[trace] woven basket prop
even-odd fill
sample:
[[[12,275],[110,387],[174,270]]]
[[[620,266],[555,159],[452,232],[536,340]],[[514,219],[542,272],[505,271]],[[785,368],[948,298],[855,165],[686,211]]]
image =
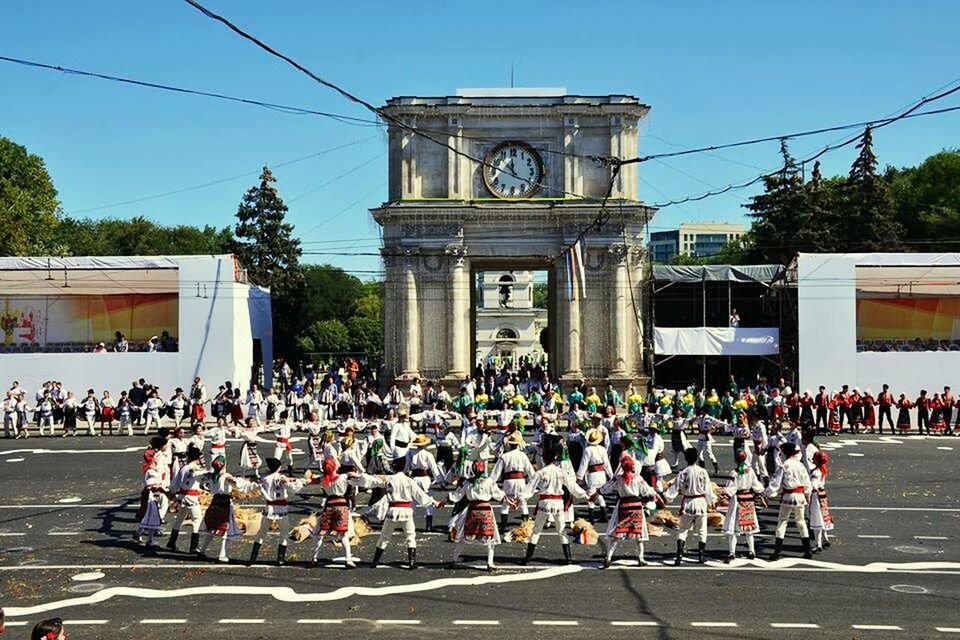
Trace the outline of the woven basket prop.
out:
[[[598,543],[599,535],[593,526],[587,521],[583,519],[576,519],[572,526],[572,533],[571,538],[576,542],[586,545],[594,545]]]
[[[528,544],[533,530],[534,522],[532,519],[525,519],[521,524],[515,527],[505,534],[504,539],[508,542],[520,544]]]
[[[662,508],[657,510],[649,520],[650,524],[671,528],[675,529],[679,527],[679,517],[675,515],[667,509]]]
[[[303,542],[311,537],[311,533],[316,526],[320,516],[320,512],[315,512],[309,516],[300,520],[289,532],[289,539],[295,542]],[[373,532],[369,525],[369,521],[364,516],[358,515],[353,515],[353,535],[350,541],[352,545],[358,545],[361,538],[368,536]],[[338,548],[341,546],[339,541],[334,540],[334,546]]]
[[[258,491],[247,493],[232,491],[231,498],[234,502],[234,517],[238,528],[244,535],[253,536],[258,533],[262,522],[262,511],[258,508],[247,508],[239,506],[237,502],[241,500],[257,500],[262,498],[262,494]],[[212,501],[212,494],[203,490],[199,496],[198,501],[202,511],[206,511]],[[275,529],[278,525],[272,523],[271,529]]]

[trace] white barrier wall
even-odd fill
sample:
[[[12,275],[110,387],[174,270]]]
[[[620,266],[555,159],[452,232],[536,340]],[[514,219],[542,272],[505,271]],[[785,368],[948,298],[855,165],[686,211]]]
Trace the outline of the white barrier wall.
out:
[[[856,352],[856,266],[956,266],[960,261],[960,254],[800,254],[798,261],[799,365],[800,388],[815,391],[820,384],[837,391],[843,384],[878,393],[885,382],[894,394],[905,393],[911,400],[916,399],[921,389],[927,389],[932,394],[949,384],[956,393],[960,388],[960,352]]]
[[[253,364],[253,337],[260,338],[264,346],[265,373],[268,386],[272,366],[272,329],[268,291],[234,282],[234,264],[232,255],[170,257],[178,263],[179,285],[179,351],[175,353],[22,353],[0,354],[0,384],[8,388],[14,379],[29,391],[28,402],[34,402],[33,394],[46,380],[58,380],[79,396],[94,387],[98,396],[107,388],[115,398],[123,390],[128,390],[133,380],[141,378],[160,386],[163,395],[171,395],[178,385],[187,391],[195,376],[202,377],[209,395],[224,381],[230,380],[245,390],[248,386]]]

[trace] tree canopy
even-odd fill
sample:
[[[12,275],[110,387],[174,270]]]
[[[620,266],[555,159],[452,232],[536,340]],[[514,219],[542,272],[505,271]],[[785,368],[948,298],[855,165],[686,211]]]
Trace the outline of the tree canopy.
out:
[[[4,229],[0,237],[0,255],[49,255],[53,247],[51,242],[54,230],[59,222],[60,208],[57,193],[43,159],[5,137],[0,137],[0,228]]]

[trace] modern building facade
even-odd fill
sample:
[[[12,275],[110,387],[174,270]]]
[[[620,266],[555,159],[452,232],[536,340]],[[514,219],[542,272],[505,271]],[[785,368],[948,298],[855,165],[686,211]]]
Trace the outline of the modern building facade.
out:
[[[652,261],[662,263],[667,262],[677,255],[700,257],[706,257],[718,254],[726,243],[740,238],[747,231],[743,225],[731,223],[681,223],[678,230],[651,232],[649,248]]]

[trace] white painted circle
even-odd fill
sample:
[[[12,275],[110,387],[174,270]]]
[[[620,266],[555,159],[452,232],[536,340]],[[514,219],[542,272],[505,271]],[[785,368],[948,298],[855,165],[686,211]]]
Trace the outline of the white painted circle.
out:
[[[24,461],[24,458],[10,458],[6,460],[6,462],[11,463],[21,462]]]
[[[893,585],[889,588],[899,593],[910,594],[925,594],[929,593],[928,589],[921,586],[913,585],[908,585],[905,584],[901,585]]]
[[[91,572],[81,573],[70,577],[74,581],[82,582],[99,580],[105,576],[104,572],[96,571]]]
[[[77,503],[81,502],[83,498],[77,497],[70,497],[66,498],[60,499],[57,502],[62,504]]]
[[[68,591],[75,593],[93,593],[103,589],[105,585],[94,583],[84,583],[80,584],[74,585],[68,588]]]
[[[926,548],[917,546],[895,546],[894,549],[895,550],[902,553],[915,554],[925,554],[932,552]]]

